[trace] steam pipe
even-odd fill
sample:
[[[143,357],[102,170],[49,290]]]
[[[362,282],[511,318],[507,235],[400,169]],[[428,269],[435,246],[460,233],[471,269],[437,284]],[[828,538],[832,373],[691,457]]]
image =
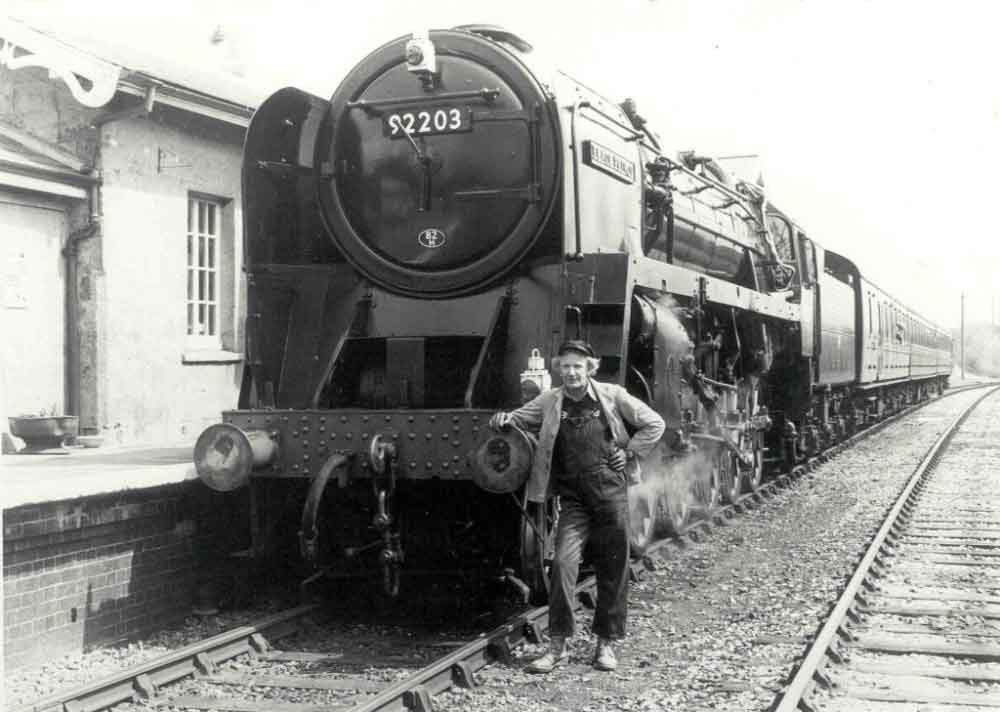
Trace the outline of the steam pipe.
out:
[[[316,522],[320,501],[327,484],[335,470],[346,465],[351,457],[347,454],[335,453],[327,459],[311,482],[309,490],[303,510],[299,534],[300,552],[305,561],[315,566],[317,557],[317,547],[318,533]]]

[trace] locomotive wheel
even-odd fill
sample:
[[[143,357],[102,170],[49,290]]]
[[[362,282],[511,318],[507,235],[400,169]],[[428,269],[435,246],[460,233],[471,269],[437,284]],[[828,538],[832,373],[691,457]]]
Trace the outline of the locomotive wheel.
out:
[[[754,492],[758,491],[763,482],[764,476],[764,454],[761,435],[757,434],[753,436],[753,465],[749,468],[744,470],[742,478],[746,484],[747,491]]]
[[[743,476],[735,455],[727,449],[720,449],[716,466],[719,473],[719,483],[722,499],[728,503],[735,503],[742,493],[743,487]]]
[[[550,582],[550,572],[554,555],[557,512],[554,499],[550,498],[543,504],[529,501],[526,498],[521,502],[531,521],[522,516],[520,523],[520,540],[521,578],[531,589],[532,603],[538,605],[547,602]]]
[[[707,473],[698,473],[692,485],[692,492],[696,506],[708,514],[720,501],[721,494],[720,483],[720,458],[717,456],[712,459],[712,463]]]
[[[686,527],[690,519],[694,499],[691,483],[680,470],[667,466],[667,476],[657,482],[654,497],[656,504],[656,522],[658,529],[666,529],[669,533],[680,534]]]
[[[656,500],[654,495],[647,487],[635,486],[629,488],[628,493],[630,526],[629,535],[630,553],[633,558],[641,557],[655,538],[656,522]]]
[[[664,497],[663,505],[669,530],[675,534],[680,534],[686,526],[690,517],[690,501],[689,497],[682,497],[676,498]]]

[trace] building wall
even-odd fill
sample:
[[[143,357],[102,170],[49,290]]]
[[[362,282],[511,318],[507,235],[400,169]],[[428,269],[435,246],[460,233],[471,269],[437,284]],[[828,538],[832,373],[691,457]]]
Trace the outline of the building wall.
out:
[[[242,233],[240,170],[243,131],[237,127],[157,105],[149,116],[102,121],[104,115],[141,104],[138,98],[120,95],[100,111],[80,106],[59,79],[50,79],[43,69],[10,70],[0,66],[0,120],[78,156],[101,171],[99,202],[92,208],[102,216],[99,232],[77,245],[74,313],[69,326],[70,346],[78,347],[79,367],[69,378],[78,384],[80,429],[103,434],[111,445],[187,441],[220,416],[219,412],[236,404],[242,370],[242,310],[245,302],[241,268]],[[223,201],[225,278],[222,283],[222,344],[216,353],[194,352],[186,347],[186,237],[187,201],[191,193]],[[4,379],[8,384],[38,379],[29,352],[5,357]],[[64,239],[86,223],[92,210],[83,200],[66,210]],[[33,409],[49,409],[53,399],[48,396]],[[68,406],[60,397],[56,408]],[[47,382],[45,388],[62,388]]]
[[[78,652],[93,646],[124,641],[159,629],[191,613],[197,586],[218,569],[225,552],[237,545],[230,533],[247,529],[231,520],[241,510],[234,499],[223,500],[198,482],[12,508],[3,512],[4,664],[9,668],[37,664],[60,654]]]
[[[65,284],[65,260],[62,255],[66,231],[67,205],[62,202],[0,189],[0,323],[3,333],[0,343],[0,414],[9,416],[64,412]]]
[[[0,274],[18,269],[21,274],[1,276],[0,327],[5,335],[0,351],[0,439],[3,453],[15,446],[9,437],[7,417],[66,408],[65,341],[70,332],[65,324],[66,264],[61,255],[67,236],[87,218],[86,201],[55,198],[47,194],[0,186]],[[95,155],[97,131],[90,125],[96,111],[78,105],[69,92],[50,79],[46,70],[35,68],[12,71],[0,65],[0,123],[26,132],[87,162]],[[22,292],[20,298],[11,292]]]
[[[103,127],[101,144],[103,265],[108,309],[105,318],[107,349],[104,426],[118,442],[178,441],[194,437],[208,424],[218,421],[221,410],[235,406],[241,377],[243,285],[241,270],[242,226],[240,184],[241,134],[233,130],[214,134],[206,124],[158,109],[148,118],[113,122]],[[222,351],[232,354],[200,354],[187,347],[186,284],[186,241],[188,201],[192,194],[217,198],[223,202],[222,259],[221,305]]]
[[[0,121],[29,132],[36,137],[58,146],[86,161],[91,160],[96,153],[98,133],[92,119],[99,114],[100,110],[85,107],[78,103],[60,80],[50,78],[45,68],[27,68],[15,70],[0,65]]]

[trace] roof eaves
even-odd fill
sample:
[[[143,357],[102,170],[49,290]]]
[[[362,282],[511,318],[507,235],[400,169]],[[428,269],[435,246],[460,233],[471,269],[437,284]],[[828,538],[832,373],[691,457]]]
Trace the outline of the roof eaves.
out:
[[[94,173],[79,173],[36,164],[25,161],[16,161],[0,157],[0,170],[16,174],[59,182],[84,187],[100,183],[100,178]]]
[[[146,73],[133,71],[125,74],[119,79],[118,86],[119,91],[141,97],[145,97],[151,84],[156,86],[155,102],[201,115],[245,128],[249,125],[249,120],[254,111],[253,107],[238,104],[172,83]]]
[[[8,140],[57,164],[77,173],[82,173],[89,170],[89,166],[77,156],[56,145],[42,139],[22,129],[0,122],[0,138]]]

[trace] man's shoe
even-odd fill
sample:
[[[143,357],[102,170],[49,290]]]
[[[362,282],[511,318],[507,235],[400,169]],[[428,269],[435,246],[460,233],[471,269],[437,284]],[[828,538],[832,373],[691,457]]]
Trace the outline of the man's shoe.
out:
[[[569,656],[569,650],[565,640],[558,638],[552,638],[550,642],[550,648],[548,652],[531,662],[525,669],[527,672],[532,673],[542,674],[551,672],[556,666],[566,660]]]
[[[611,671],[616,670],[618,664],[611,641],[606,639],[599,639],[596,647],[593,665],[596,669],[604,671]]]

